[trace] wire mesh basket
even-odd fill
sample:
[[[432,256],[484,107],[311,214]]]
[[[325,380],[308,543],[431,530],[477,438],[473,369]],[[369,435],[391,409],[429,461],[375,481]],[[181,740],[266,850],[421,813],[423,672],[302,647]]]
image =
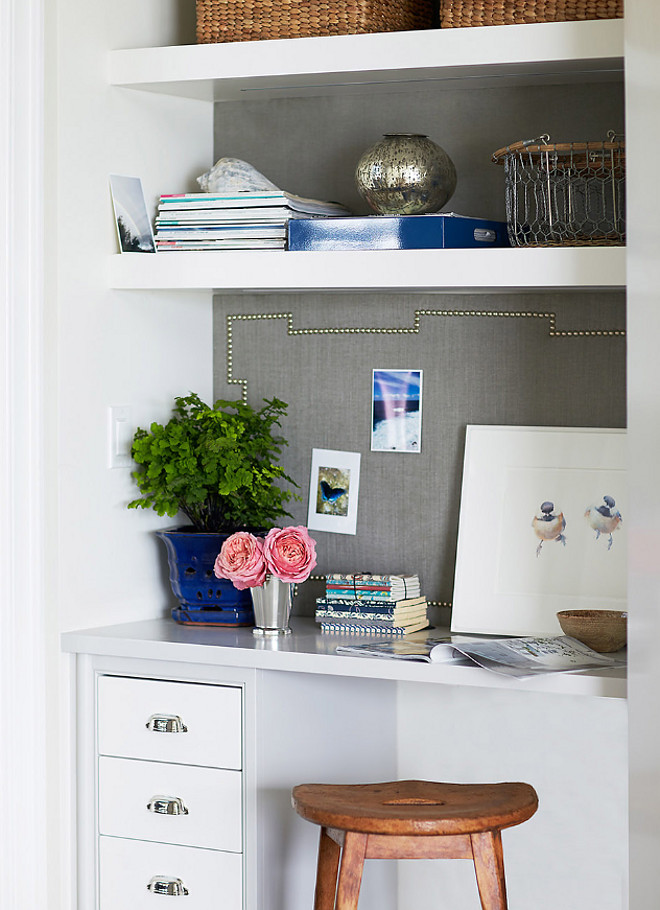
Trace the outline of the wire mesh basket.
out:
[[[533,140],[520,141],[495,152],[492,157],[493,161],[504,165],[506,215],[510,243],[515,246],[554,246],[625,245],[625,142],[610,131],[605,141],[551,143],[548,134]]]

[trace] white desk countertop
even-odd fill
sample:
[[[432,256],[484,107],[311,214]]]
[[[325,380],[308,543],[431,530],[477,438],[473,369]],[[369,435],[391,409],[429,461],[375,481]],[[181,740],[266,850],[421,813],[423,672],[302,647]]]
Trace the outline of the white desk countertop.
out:
[[[221,628],[180,625],[166,618],[66,632],[62,635],[63,651],[74,653],[173,661],[189,664],[247,668],[409,682],[511,689],[572,695],[626,698],[626,670],[612,670],[549,674],[534,678],[518,680],[476,667],[391,659],[353,657],[335,654],[337,644],[369,640],[347,635],[321,634],[313,618],[295,617],[291,621],[292,635],[275,639],[261,639],[254,636],[251,628]]]

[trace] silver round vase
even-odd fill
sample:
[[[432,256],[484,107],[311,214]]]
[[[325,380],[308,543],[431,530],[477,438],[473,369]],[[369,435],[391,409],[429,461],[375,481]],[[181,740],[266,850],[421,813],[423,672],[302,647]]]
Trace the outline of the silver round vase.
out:
[[[274,575],[267,575],[263,585],[250,588],[253,603],[255,623],[253,634],[257,636],[274,636],[291,634],[291,630],[288,625],[292,604],[292,591],[293,585],[282,581]]]
[[[373,210],[380,214],[399,215],[431,213],[439,211],[449,200],[455,191],[457,180],[456,169],[447,152],[426,136],[419,134],[386,134],[379,142],[364,152],[357,165],[355,175],[358,191]]]

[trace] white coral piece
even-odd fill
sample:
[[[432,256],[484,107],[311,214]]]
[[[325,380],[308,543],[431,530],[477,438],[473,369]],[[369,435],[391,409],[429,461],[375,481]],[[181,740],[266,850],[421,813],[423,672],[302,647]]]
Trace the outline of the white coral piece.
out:
[[[226,157],[218,160],[210,170],[196,179],[203,192],[212,193],[232,193],[280,190],[279,188],[247,162],[239,159]]]

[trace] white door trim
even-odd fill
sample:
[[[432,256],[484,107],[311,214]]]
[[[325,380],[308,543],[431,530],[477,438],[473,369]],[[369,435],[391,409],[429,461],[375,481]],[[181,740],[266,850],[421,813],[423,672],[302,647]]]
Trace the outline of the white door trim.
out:
[[[46,730],[44,552],[43,356],[42,351],[44,246],[43,241],[44,84],[43,0],[0,0],[0,337],[3,361],[0,370],[0,500],[2,511],[0,526],[0,573],[2,600],[0,611],[0,774],[3,806],[0,815],[0,883],[2,905],[17,910],[52,907],[46,876]]]

